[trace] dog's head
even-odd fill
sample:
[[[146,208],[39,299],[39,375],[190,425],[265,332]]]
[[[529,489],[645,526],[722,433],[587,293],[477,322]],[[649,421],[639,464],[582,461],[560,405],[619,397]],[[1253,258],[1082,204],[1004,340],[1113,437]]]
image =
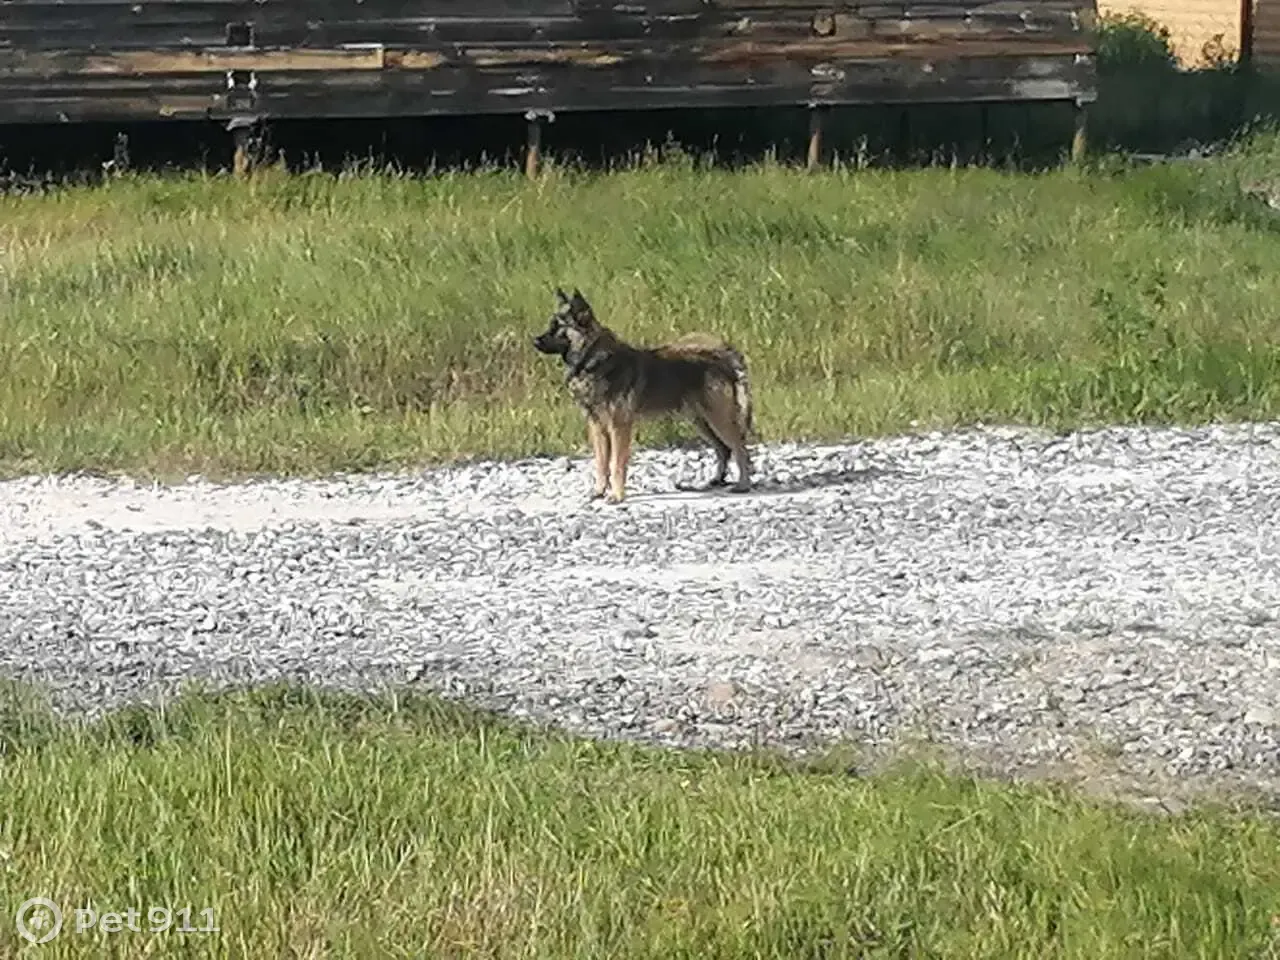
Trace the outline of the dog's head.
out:
[[[572,351],[578,350],[589,340],[597,325],[591,306],[576,288],[571,295],[566,295],[563,290],[556,287],[557,307],[550,319],[547,330],[533,339],[533,346],[541,353],[565,357]]]

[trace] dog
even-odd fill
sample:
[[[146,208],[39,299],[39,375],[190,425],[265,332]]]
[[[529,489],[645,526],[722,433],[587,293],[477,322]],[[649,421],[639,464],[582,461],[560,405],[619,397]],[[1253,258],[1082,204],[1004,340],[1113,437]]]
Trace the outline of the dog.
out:
[[[731,490],[744,493],[751,489],[750,460],[746,442],[754,430],[752,397],[745,360],[739,351],[718,337],[702,332],[689,333],[667,344],[652,348],[629,345],[598,321],[590,304],[577,288],[571,295],[556,287],[557,306],[545,332],[533,338],[533,347],[542,354],[558,356],[564,361],[566,386],[586,417],[595,470],[592,499],[604,497],[613,504],[623,501],[635,425],[638,420],[679,413],[690,419],[716,453],[716,471],[706,489],[726,486],[729,459],[733,458],[738,474]]]

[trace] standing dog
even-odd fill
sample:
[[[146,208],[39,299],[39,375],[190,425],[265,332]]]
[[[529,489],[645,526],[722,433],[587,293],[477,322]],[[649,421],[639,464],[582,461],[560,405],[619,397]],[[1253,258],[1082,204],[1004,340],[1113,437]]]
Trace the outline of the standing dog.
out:
[[[708,488],[725,485],[729,458],[733,458],[737,468],[736,493],[750,490],[750,463],[746,442],[753,428],[751,392],[743,355],[722,340],[706,333],[692,333],[655,349],[630,346],[597,320],[591,306],[576,288],[570,297],[557,287],[557,308],[546,331],[532,340],[540,353],[562,357],[567,386],[586,416],[595,465],[594,497],[606,496],[613,503],[623,500],[635,422],[640,419],[678,413],[688,416],[715,451],[718,466]]]

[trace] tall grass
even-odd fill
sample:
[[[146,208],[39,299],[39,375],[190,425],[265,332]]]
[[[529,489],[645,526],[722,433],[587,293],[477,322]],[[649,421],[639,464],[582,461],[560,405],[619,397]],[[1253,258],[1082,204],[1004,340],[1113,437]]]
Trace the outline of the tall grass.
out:
[[[1280,409],[1279,275],[1280,235],[1267,210],[1255,210],[1233,185],[1238,169],[1267,167],[1280,151],[1278,139],[1262,134],[1214,164],[1105,172],[1064,170],[1028,176],[983,169],[839,170],[813,175],[767,163],[735,173],[705,170],[683,160],[600,175],[553,170],[536,184],[496,170],[413,178],[375,172],[286,176],[267,169],[247,185],[215,176],[124,177],[104,187],[0,199],[0,460],[6,470],[102,467],[157,472],[323,471],[483,453],[525,454],[581,449],[581,424],[558,384],[558,370],[528,345],[550,309],[554,284],[581,286],[605,321],[629,338],[648,342],[696,327],[716,330],[742,345],[752,366],[761,435],[822,438],[986,420],[1050,424],[1275,416]],[[640,439],[664,443],[678,428],[655,425]]]
[[[1085,802],[1048,787],[1014,786],[947,776],[916,762],[862,778],[833,764],[803,768],[768,759],[662,752],[530,733],[426,699],[357,699],[270,687],[250,694],[192,695],[164,710],[129,708],[84,731],[63,727],[32,707],[9,708],[0,727],[0,950],[5,956],[376,957],[678,958],[757,957],[1116,958],[1275,957],[1280,946],[1280,825],[1264,816],[1205,809],[1164,819]],[[37,895],[60,904],[68,925],[50,943],[23,951],[13,921],[18,904]],[[139,909],[138,930],[72,932],[75,908],[103,913]],[[190,909],[188,927],[217,926],[211,933],[148,933],[151,908]]]

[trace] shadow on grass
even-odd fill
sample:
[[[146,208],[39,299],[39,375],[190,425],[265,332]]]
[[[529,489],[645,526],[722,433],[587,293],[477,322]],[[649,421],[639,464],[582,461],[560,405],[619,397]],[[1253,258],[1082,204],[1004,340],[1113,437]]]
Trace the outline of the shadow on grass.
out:
[[[1266,73],[1246,74],[1229,67],[1184,71],[1160,65],[1099,70],[1099,98],[1089,112],[1094,145],[1110,152],[1093,162],[1093,172],[1123,184],[1126,198],[1150,211],[1163,222],[1242,226],[1261,233],[1280,234],[1280,214],[1243,190],[1250,178],[1241,176],[1260,164],[1260,172],[1274,178],[1272,159],[1280,110],[1280,78]]]
[[[629,741],[583,737],[554,726],[524,720],[444,698],[436,693],[406,687],[370,694],[284,682],[212,690],[194,682],[167,704],[132,704],[114,709],[90,724],[59,716],[37,685],[0,678],[0,775],[5,761],[86,748],[92,753],[194,747],[224,740],[270,742],[302,751],[335,735],[345,741],[401,744],[472,745],[467,749],[503,744],[525,759],[578,757],[637,768],[675,766],[690,773],[700,770],[745,773],[755,779],[874,780],[883,784],[915,784],[916,789],[970,793],[983,788],[1008,789],[1025,798],[1034,795],[1133,811],[1155,786],[1142,775],[1114,770],[1115,791],[1096,791],[1070,763],[1058,770],[1013,769],[970,751],[910,738],[878,747],[856,740],[816,743],[802,755],[768,744],[726,751],[705,745],[671,748]],[[1190,783],[1163,812],[1216,809],[1231,814],[1280,814],[1280,796],[1267,786],[1235,783],[1214,788]]]
[[[38,750],[66,736],[83,736],[102,746],[123,744],[147,749],[168,742],[194,741],[207,736],[209,731],[234,725],[277,735],[296,733],[304,727],[324,727],[346,735],[374,728],[403,730],[434,737],[463,737],[496,732],[528,738],[545,735],[488,711],[417,691],[363,694],[291,684],[286,682],[211,690],[193,682],[180,696],[164,704],[130,704],[111,711],[94,723],[84,724],[57,714],[47,696],[37,686],[15,681],[0,682],[0,758],[13,753]]]
[[[1144,166],[1136,169],[1131,163],[1107,172],[1121,185],[1127,199],[1150,213],[1154,219],[1166,224],[1172,222],[1182,226],[1207,225],[1216,227],[1239,226],[1258,233],[1280,236],[1280,211],[1273,210],[1260,198],[1248,195],[1234,172],[1217,163],[1210,165],[1192,161],[1182,161]]]

